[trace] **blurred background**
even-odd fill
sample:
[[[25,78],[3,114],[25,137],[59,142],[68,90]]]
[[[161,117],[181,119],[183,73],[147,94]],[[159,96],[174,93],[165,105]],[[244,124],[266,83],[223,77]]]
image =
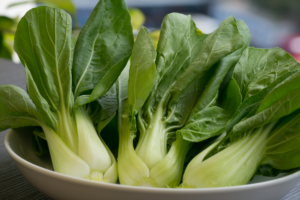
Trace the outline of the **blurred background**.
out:
[[[160,26],[165,15],[172,12],[176,12],[191,15],[198,28],[205,33],[209,33],[215,30],[224,19],[231,15],[238,19],[244,20],[249,27],[252,37],[251,46],[262,48],[266,48],[281,47],[291,54],[300,62],[300,0],[201,0],[125,0],[130,10],[134,32],[137,33],[141,26],[147,27],[155,44],[157,44]],[[13,41],[17,23],[22,16],[30,9],[37,6],[45,4],[51,6],[60,8],[65,10],[71,14],[73,19],[73,38],[75,42],[79,32],[96,4],[99,0],[0,0],[0,57],[12,60],[15,62],[19,62],[18,58],[13,51]]]

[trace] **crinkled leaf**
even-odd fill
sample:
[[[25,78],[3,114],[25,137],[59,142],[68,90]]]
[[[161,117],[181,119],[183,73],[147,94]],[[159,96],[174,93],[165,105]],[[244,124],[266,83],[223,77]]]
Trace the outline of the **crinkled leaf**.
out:
[[[251,47],[245,50],[234,70],[233,77],[237,82],[240,88],[243,97],[243,101],[248,98],[258,93],[258,92],[272,84],[275,80],[279,78],[287,72],[299,69],[300,64],[296,62],[294,58],[289,54],[283,50],[279,48],[267,49],[260,49]]]
[[[178,132],[182,134],[184,139],[193,142],[199,142],[207,139],[214,136],[218,135],[224,131],[225,127],[226,124],[230,116],[228,112],[220,107],[214,106],[203,110],[199,112],[188,120],[183,128],[176,132]]]
[[[235,138],[239,137],[242,133],[254,128],[261,126],[265,124],[273,122],[287,115],[300,108],[300,92],[299,94],[300,86],[299,84],[300,80],[300,71],[298,71],[285,80],[269,93],[260,104],[260,105],[255,115],[244,120],[239,123],[233,127],[233,133],[235,134],[230,137]]]
[[[226,126],[226,130],[228,133],[232,130],[233,126],[237,124],[239,122],[245,117],[254,115],[259,107],[261,102],[269,92],[271,92],[276,86],[289,77],[300,70],[300,69],[298,70],[290,71],[276,79],[275,81],[268,86],[263,89],[256,94],[250,97],[245,100],[244,101],[241,106],[238,107],[232,118],[231,118]]]

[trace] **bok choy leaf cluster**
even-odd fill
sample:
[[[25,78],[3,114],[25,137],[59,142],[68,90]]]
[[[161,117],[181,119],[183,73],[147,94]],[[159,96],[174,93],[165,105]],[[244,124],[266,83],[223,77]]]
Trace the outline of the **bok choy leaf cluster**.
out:
[[[255,174],[258,169],[259,174],[268,176],[276,175],[281,171],[285,171],[300,167],[299,150],[299,111],[300,105],[298,100],[299,96],[299,88],[300,65],[293,57],[283,50],[278,48],[270,49],[259,49],[250,47],[246,49],[235,67],[230,82],[238,88],[239,93],[235,96],[242,99],[240,104],[226,125],[226,134],[221,136],[210,144],[206,149],[199,154],[191,161],[187,167],[183,177],[183,187],[221,187],[247,184]]]
[[[214,32],[206,35],[198,29],[190,16],[174,13],[166,15],[162,23],[160,35],[157,47],[153,43],[146,28],[142,27],[134,40],[130,16],[124,0],[100,0],[94,9],[80,33],[74,47],[71,38],[72,24],[71,17],[65,12],[59,9],[42,6],[31,10],[21,19],[16,32],[14,47],[25,69],[27,84],[27,93],[16,86],[8,85],[0,85],[0,130],[30,126],[36,127],[33,132],[34,138],[33,148],[38,156],[50,152],[54,170],[59,173],[90,180],[135,186],[200,188],[232,186],[246,184],[257,174],[268,176],[297,169],[300,165],[300,64],[290,55],[280,48],[264,49],[249,47],[251,38],[247,24],[231,16],[224,20]],[[116,147],[108,148],[112,140]]]
[[[59,9],[42,6],[31,10],[21,19],[16,32],[14,48],[25,68],[28,94],[20,88],[10,85],[0,85],[0,129],[15,128],[27,126],[42,126],[42,134],[47,141],[54,169],[57,172],[76,177],[98,181],[116,183],[118,176],[116,159],[97,132],[95,126],[104,127],[115,114],[118,106],[116,90],[114,84],[125,66],[131,54],[133,43],[132,27],[130,21],[130,16],[124,0],[110,1],[100,0],[82,29],[74,48],[71,38],[72,30],[72,21],[70,15]]]
[[[232,16],[223,21],[217,30],[210,34],[203,34],[195,25],[189,16],[173,13],[166,16],[163,21],[158,46],[156,51],[145,28],[140,31],[137,37],[132,51],[128,87],[128,99],[123,108],[119,124],[120,141],[118,158],[119,168],[120,184],[161,187],[175,187],[179,185],[181,179],[185,157],[192,143],[186,140],[188,133],[176,132],[185,125],[186,121],[194,121],[193,116],[212,117],[217,113],[221,122],[209,133],[203,136],[203,140],[220,134],[224,130],[225,124],[229,119],[230,112],[223,108],[215,107],[219,87],[229,71],[237,61],[244,49],[249,46],[250,38],[249,30],[242,21],[236,21]],[[139,130],[139,139],[135,150],[133,144],[137,130]]]

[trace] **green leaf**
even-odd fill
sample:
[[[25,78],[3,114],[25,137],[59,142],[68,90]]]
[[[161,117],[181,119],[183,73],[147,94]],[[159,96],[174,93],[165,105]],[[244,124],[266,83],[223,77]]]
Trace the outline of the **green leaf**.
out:
[[[232,130],[233,126],[236,126],[234,131],[242,132],[246,132],[250,126],[254,126],[253,121],[255,119],[263,123],[264,123],[262,117],[263,113],[260,114],[261,116],[256,116],[257,110],[266,97],[271,92],[277,87],[282,84],[283,81],[287,80],[296,73],[298,72],[300,65],[293,57],[283,50],[278,48],[270,49],[258,49],[253,47],[246,49],[237,64],[233,73],[233,77],[239,86],[243,100],[242,104],[235,113],[226,126],[226,130],[228,134]],[[242,122],[239,122],[244,118],[249,118]],[[245,126],[245,130],[239,129]],[[251,124],[246,125],[247,123]]]
[[[299,145],[300,139],[300,109],[287,116],[281,119],[273,131],[271,132],[267,142],[264,159],[262,163],[269,165],[277,169],[285,170],[300,167],[300,149]]]
[[[91,115],[92,120],[96,123],[98,123],[103,120],[105,120],[109,118],[116,113],[116,112],[118,108],[117,89],[117,87],[115,83],[108,92],[98,99],[97,100],[97,101],[92,102],[91,105],[96,104],[97,104],[98,109],[94,108],[91,109],[94,110],[92,117]]]
[[[148,110],[152,107],[156,107],[160,101],[165,101],[166,98],[168,98],[168,91],[173,83],[179,78],[193,60],[197,54],[203,46],[204,41],[207,36],[206,34],[198,35],[197,29],[195,25],[190,16],[188,16],[176,13],[172,13],[167,15],[166,15],[163,21],[159,40],[157,48],[157,54],[156,63],[158,76],[154,88],[151,92],[150,96],[147,101],[146,106],[143,110]]]
[[[261,49],[250,47],[243,54],[235,68],[233,75],[233,77],[237,82],[240,88],[243,97],[243,101],[248,98],[258,93],[258,92],[272,84],[275,80],[279,78],[287,72],[299,69],[300,64],[296,62],[294,58],[289,54],[283,50],[279,48],[267,49]]]
[[[196,82],[201,79],[194,79],[192,84],[182,93],[180,95],[177,100],[179,103],[172,107],[172,106],[167,107],[170,96],[170,89],[174,82],[180,77],[203,46],[205,39],[208,36],[204,34],[199,34],[195,25],[190,16],[186,16],[178,13],[171,13],[166,16],[163,21],[159,40],[157,48],[157,56],[156,60],[157,72],[157,78],[153,88],[143,108],[142,115],[143,120],[139,117],[139,122],[143,122],[144,127],[148,126],[151,119],[150,118],[154,116],[156,111],[163,113],[163,116],[157,116],[156,119],[163,118],[172,128],[171,129],[182,127],[188,116],[190,111],[194,104],[197,96],[202,90],[198,87]]]
[[[220,86],[228,72],[238,61],[244,50],[245,49],[250,46],[250,38],[251,40],[250,32],[248,28],[244,22],[240,20],[238,20],[236,24],[237,24],[238,30],[243,37],[243,44],[242,48],[240,48],[234,51],[230,54],[223,58],[217,63],[216,64],[215,63],[216,67],[214,74],[211,78],[210,80],[205,87],[205,89],[201,96],[194,107],[191,113],[191,115],[193,115],[202,110],[212,105],[212,104],[215,100],[217,98]]]
[[[184,139],[191,141],[198,142],[220,134],[224,130],[226,123],[229,119],[230,115],[237,107],[241,102],[241,100],[238,87],[234,81],[229,83],[227,90],[231,90],[224,93],[224,100],[222,106],[228,110],[223,109],[215,106],[214,105],[218,96],[219,88],[223,80],[230,68],[231,68],[235,65],[242,53],[244,49],[248,47],[250,42],[250,33],[247,27],[244,22],[238,21],[237,25],[238,25],[239,32],[243,35],[243,47],[234,51],[230,54],[221,59],[221,60],[210,68],[206,73],[202,73],[203,79],[200,75],[200,79],[202,80],[209,77],[209,80],[204,82],[200,85],[203,87],[200,97],[197,101],[184,128],[179,131],[183,135]]]
[[[96,6],[82,29],[75,46],[73,69],[73,91],[76,99],[82,95],[90,96],[85,103],[91,102],[99,98],[109,90],[115,82],[125,66],[131,54],[133,43],[133,38],[132,27],[130,21],[130,16],[124,0],[109,0],[107,1],[101,0]]]
[[[72,24],[70,15],[62,10],[48,7],[40,6],[29,11],[19,22],[15,37],[15,42],[14,46],[15,50],[18,54],[23,65],[27,66],[38,89],[42,97],[46,100],[53,111],[64,107],[69,108],[71,105],[72,100],[71,95],[71,68],[73,52],[73,48],[71,35],[72,31]]]
[[[230,115],[230,116],[233,115],[238,108],[242,101],[242,96],[241,96],[239,88],[235,80],[234,79],[230,79],[230,81],[228,85],[223,94],[223,96],[221,99],[221,103],[220,107],[224,109],[231,114]]]
[[[170,103],[171,107],[175,102],[176,104],[177,99],[185,88],[202,73],[204,73],[212,67],[216,63],[224,57],[241,48],[242,48],[244,43],[243,38],[239,31],[237,26],[236,21],[232,15],[222,22],[217,30],[207,36],[203,46],[199,52],[197,52],[197,57],[191,61],[193,62],[189,66],[179,78],[175,82],[170,89],[172,96],[172,101],[174,101]]]
[[[28,126],[38,126],[41,124],[35,116],[37,112],[34,104],[31,100],[27,93],[22,89],[18,87],[11,85],[0,85],[0,111],[1,109],[0,116],[0,132],[9,128],[16,128]]]
[[[36,107],[38,111],[36,115],[43,123],[55,130],[55,129],[57,125],[57,120],[51,111],[49,105],[46,100],[42,97],[32,77],[31,73],[25,64],[25,72],[26,76],[27,88],[28,93]]]
[[[147,28],[142,28],[137,36],[135,43],[133,47],[131,62],[129,75],[128,90],[128,102],[130,110],[132,116],[136,115],[143,105],[152,89],[157,75],[155,61],[156,55],[156,51],[151,39],[146,29]]]
[[[299,71],[300,70],[295,70],[286,73],[278,78],[272,83],[268,86],[263,89],[256,94],[246,99],[238,108],[226,126],[226,129],[228,133],[232,130],[233,126],[235,125],[241,120],[247,116],[251,116],[254,115],[263,99],[265,98],[267,94],[271,92],[276,86],[289,77],[295,73]]]
[[[298,71],[285,80],[269,93],[260,104],[259,108],[257,109],[256,114],[241,122],[234,126],[233,129],[234,135],[231,136],[231,138],[235,138],[239,137],[242,133],[254,128],[261,126],[265,124],[273,122],[291,113],[300,108],[300,92],[299,94],[300,87],[299,83],[300,79],[300,71]]]
[[[215,106],[202,110],[188,120],[183,128],[178,131],[177,132],[181,133],[184,139],[193,142],[199,142],[220,134],[225,130],[225,126],[230,116],[227,111],[219,107]]]

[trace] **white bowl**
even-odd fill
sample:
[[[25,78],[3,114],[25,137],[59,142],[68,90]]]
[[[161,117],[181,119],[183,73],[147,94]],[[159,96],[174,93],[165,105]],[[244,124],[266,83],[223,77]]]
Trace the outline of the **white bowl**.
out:
[[[285,176],[271,180],[265,177],[255,177],[251,184],[240,186],[221,188],[199,189],[173,189],[137,187],[114,184],[109,184],[90,181],[69,176],[52,171],[52,165],[49,157],[40,158],[33,153],[31,145],[32,137],[32,129],[24,128],[8,131],[5,140],[5,147],[16,165],[26,179],[39,190],[48,196],[54,199],[69,199],[73,200],[80,199],[86,199],[91,200],[95,199],[112,200],[122,199],[139,200],[148,200],[152,199],[159,200],[164,200],[168,199],[177,200],[181,199],[188,200],[196,199],[215,200],[273,200],[280,199],[293,189],[300,180],[300,171],[294,173],[289,175],[280,175]]]

